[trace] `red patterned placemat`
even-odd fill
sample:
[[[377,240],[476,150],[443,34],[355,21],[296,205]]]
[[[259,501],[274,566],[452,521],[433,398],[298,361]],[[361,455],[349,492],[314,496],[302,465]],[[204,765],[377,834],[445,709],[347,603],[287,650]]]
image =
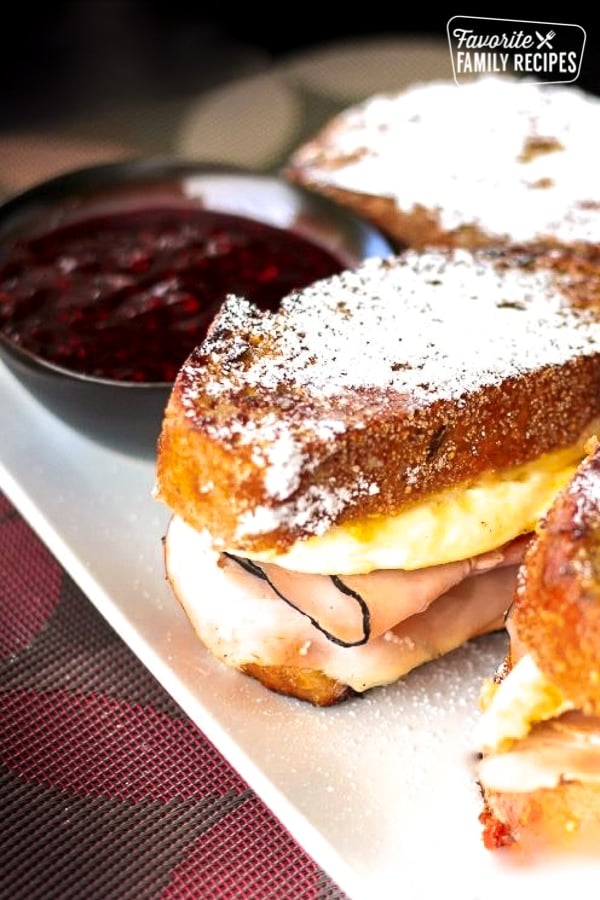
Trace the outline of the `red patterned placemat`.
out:
[[[9,502],[0,493],[0,898],[37,898],[207,898],[343,900],[345,895],[314,863],[106,623]]]

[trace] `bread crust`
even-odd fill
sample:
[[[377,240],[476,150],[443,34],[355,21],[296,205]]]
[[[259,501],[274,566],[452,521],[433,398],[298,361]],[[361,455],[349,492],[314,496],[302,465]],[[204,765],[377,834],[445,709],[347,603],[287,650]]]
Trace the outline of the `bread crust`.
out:
[[[533,656],[539,668],[554,685],[580,709],[589,715],[600,713],[600,444],[580,467],[566,490],[559,495],[541,526],[536,540],[530,545],[520,572],[515,599],[509,618],[509,633],[518,635],[519,646],[528,650]]]
[[[540,789],[527,793],[487,791],[484,800],[485,806],[479,817],[483,827],[483,838],[485,846],[491,850],[510,847],[525,855],[535,855],[548,850],[559,850],[563,854],[573,852],[591,852],[597,855],[598,841],[600,837],[600,785],[575,781],[564,783],[554,788]]]
[[[310,169],[304,171],[300,157],[285,170],[289,180],[319,193],[340,205],[348,208],[383,232],[398,250],[409,248],[424,249],[431,246],[472,248],[498,245],[498,236],[487,233],[475,223],[463,224],[450,231],[443,228],[438,213],[417,203],[408,211],[399,209],[395,200],[388,197],[372,195],[338,187],[312,175]]]
[[[217,317],[205,343],[193,353],[178,375],[165,415],[158,448],[157,495],[192,526],[210,531],[217,546],[252,551],[268,548],[283,551],[297,540],[323,533],[333,525],[394,513],[436,492],[473,481],[486,472],[506,469],[577,442],[600,414],[600,327],[597,308],[600,295],[600,245],[552,250],[540,245],[461,251],[406,252],[391,260],[376,260],[285,299],[278,313],[263,313],[243,301],[231,299]],[[466,333],[468,315],[481,316],[479,332]]]
[[[347,699],[355,693],[347,686],[316,670],[291,666],[267,666],[256,663],[247,663],[241,667],[241,671],[259,681],[266,687],[275,692],[309,702],[318,707],[326,707],[334,705]]]

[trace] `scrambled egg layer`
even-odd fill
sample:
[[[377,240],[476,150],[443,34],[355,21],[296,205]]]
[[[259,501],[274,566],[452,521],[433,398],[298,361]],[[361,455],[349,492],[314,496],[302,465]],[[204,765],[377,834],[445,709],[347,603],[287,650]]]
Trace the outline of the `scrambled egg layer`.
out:
[[[314,573],[359,574],[378,569],[418,569],[468,558],[496,549],[511,540],[534,529],[551,504],[558,491],[565,487],[584,455],[582,443],[560,451],[547,454],[534,462],[487,475],[470,485],[444,491],[417,503],[393,517],[374,517],[364,521],[335,527],[324,535],[297,542],[284,555],[268,551],[248,555],[258,560],[275,563],[293,571]]]

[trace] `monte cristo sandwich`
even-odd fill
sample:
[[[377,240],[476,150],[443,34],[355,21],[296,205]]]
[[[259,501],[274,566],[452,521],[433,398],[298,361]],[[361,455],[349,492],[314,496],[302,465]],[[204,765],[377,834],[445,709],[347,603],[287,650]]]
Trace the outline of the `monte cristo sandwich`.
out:
[[[600,246],[564,249],[522,245],[502,249],[406,251],[392,259],[373,260],[286,297],[276,312],[262,312],[239,296],[227,299],[205,339],[181,367],[167,408],[159,441],[155,495],[173,511],[165,542],[166,576],[201,640],[217,658],[277,691],[324,705],[390,682],[475,636],[500,628],[514,591],[517,568],[534,527],[584,456],[585,441],[596,431],[600,409]]]
[[[600,172],[596,161],[600,119],[600,99],[574,86],[537,83],[534,79],[487,75],[459,86],[451,80],[414,84],[398,92],[373,96],[335,115],[321,130],[294,151],[285,169],[288,180],[330,197],[369,219],[402,246],[475,246],[529,240],[564,243],[600,242]]]
[[[518,575],[517,591],[507,621],[510,644],[509,654],[495,681],[486,685],[484,711],[476,734],[482,758],[477,769],[485,805],[481,818],[486,846],[493,850],[507,845],[529,855],[548,850],[597,852],[600,835],[600,444],[590,441],[589,453],[566,488],[559,493],[528,549]]]

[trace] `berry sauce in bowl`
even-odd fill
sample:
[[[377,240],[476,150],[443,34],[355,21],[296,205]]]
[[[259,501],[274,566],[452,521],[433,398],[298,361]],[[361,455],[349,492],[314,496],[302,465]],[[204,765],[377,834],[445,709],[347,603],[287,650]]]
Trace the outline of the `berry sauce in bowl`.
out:
[[[195,346],[201,342],[218,308],[228,294],[239,294],[264,309],[274,310],[283,296],[372,256],[387,255],[392,249],[374,229],[332,204],[285,183],[277,177],[211,165],[173,161],[136,161],[101,166],[62,175],[10,200],[0,208],[0,354],[5,363],[46,408],[91,437],[130,453],[153,455],[163,413],[175,375]]]
[[[0,270],[0,325],[5,335],[24,349],[75,372],[122,381],[149,382],[172,382],[183,360],[183,355],[200,342],[226,293],[240,294],[264,309],[274,309],[280,299],[290,290],[339,271],[341,260],[321,247],[293,233],[242,217],[196,208],[153,207],[94,216],[15,243],[7,253]]]

